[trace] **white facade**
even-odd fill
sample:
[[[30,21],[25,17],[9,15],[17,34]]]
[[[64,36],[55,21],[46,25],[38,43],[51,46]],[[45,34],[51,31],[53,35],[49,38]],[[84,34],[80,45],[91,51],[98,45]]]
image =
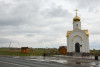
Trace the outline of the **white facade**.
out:
[[[76,16],[73,20],[73,30],[69,31],[67,31],[67,52],[70,53],[90,53],[89,44],[89,35],[88,30],[81,30],[81,25],[80,18]]]

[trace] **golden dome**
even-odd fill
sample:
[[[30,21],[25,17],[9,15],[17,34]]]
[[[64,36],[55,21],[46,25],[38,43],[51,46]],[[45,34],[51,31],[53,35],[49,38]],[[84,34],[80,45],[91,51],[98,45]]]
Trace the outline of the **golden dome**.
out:
[[[76,16],[73,18],[73,22],[80,22],[80,18],[77,16]]]
[[[73,19],[73,22],[80,22],[80,18],[77,16],[77,10],[78,12],[77,8],[75,11],[76,11],[76,15]]]

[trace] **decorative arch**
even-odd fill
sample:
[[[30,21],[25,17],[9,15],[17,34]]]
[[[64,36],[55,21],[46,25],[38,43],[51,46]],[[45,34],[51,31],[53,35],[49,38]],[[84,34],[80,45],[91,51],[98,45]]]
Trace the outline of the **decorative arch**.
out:
[[[78,36],[82,39],[80,40],[83,41],[83,39],[80,35],[76,35],[72,37],[72,42],[74,38]]]

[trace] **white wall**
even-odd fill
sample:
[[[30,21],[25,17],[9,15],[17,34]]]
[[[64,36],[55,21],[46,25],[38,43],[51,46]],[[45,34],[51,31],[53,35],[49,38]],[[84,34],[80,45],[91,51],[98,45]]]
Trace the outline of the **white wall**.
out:
[[[81,22],[73,22],[73,30],[77,29],[81,29]]]
[[[81,45],[83,46],[81,47],[80,48],[80,52],[90,53],[88,52],[90,52],[89,49],[89,39],[88,38],[82,30],[73,30],[70,34],[68,38],[67,39],[67,51],[70,52],[75,52],[75,43],[77,42]]]

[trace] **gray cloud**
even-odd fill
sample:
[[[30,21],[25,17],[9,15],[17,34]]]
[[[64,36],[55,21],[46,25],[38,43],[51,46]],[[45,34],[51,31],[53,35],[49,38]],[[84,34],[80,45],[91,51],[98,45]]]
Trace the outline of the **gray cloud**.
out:
[[[12,41],[9,39],[4,38],[0,38],[0,44],[9,43]]]
[[[4,46],[6,47],[8,42],[12,40],[13,46],[13,47],[17,46],[15,47],[27,46],[27,43],[29,47],[57,47],[57,48],[62,45],[65,45],[66,43],[66,31],[68,30],[72,30],[73,25],[72,24],[74,15],[75,17],[74,9],[78,8],[79,10],[78,15],[80,16],[82,24],[82,29],[88,29],[90,34],[90,47],[93,48],[97,48],[97,47],[93,45],[93,41],[94,41],[98,42],[95,44],[99,47],[99,33],[100,35],[99,27],[100,23],[98,22],[100,21],[99,16],[100,12],[99,7],[100,7],[99,2],[99,0],[83,0],[85,1],[77,0],[58,0],[60,1],[56,0],[40,0],[10,0],[12,1],[5,0],[1,0],[0,3],[0,43],[1,47]],[[93,36],[95,36],[96,39],[92,40]],[[46,43],[48,44],[45,44]]]
[[[45,16],[50,18],[50,17],[54,18],[63,17],[70,17],[71,15],[71,13],[67,12],[69,11],[65,9],[64,10],[62,6],[56,6],[58,7],[54,7],[46,9],[43,13]]]

